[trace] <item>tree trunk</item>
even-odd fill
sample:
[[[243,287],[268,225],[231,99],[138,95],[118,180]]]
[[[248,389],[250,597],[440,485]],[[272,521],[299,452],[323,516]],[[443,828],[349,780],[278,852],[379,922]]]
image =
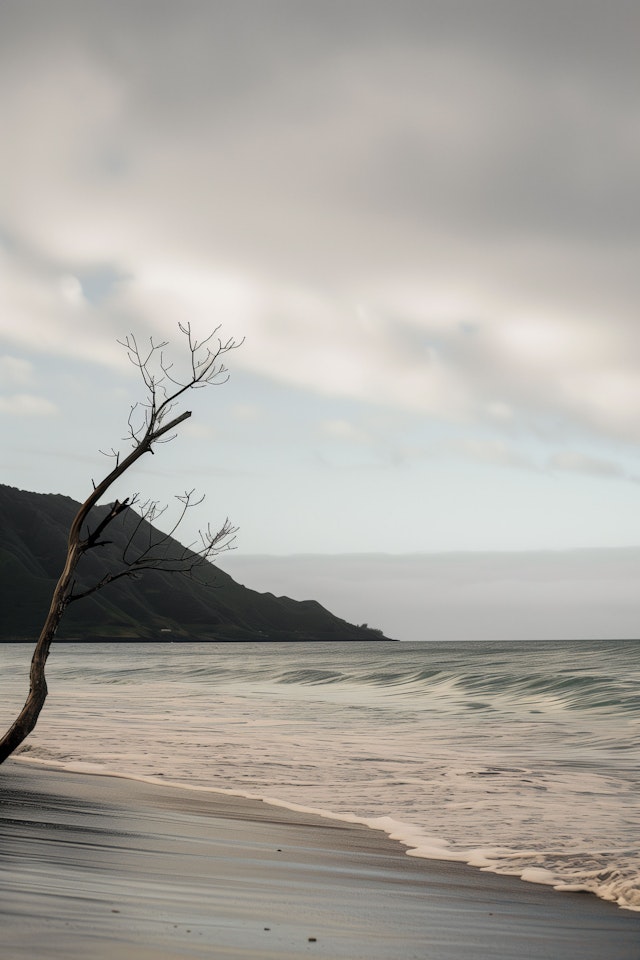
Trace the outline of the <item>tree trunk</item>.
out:
[[[13,724],[0,741],[0,764],[6,760],[34,729],[46,699],[48,691],[45,674],[45,666],[55,634],[68,602],[69,585],[80,556],[77,543],[70,543],[65,566],[56,586],[46,620],[36,645],[31,663],[29,692],[23,708]]]

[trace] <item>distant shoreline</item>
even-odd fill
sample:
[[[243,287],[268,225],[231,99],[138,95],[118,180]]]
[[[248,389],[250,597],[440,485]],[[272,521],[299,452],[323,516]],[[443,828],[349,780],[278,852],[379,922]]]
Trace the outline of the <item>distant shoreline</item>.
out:
[[[74,638],[55,639],[55,645],[65,644],[126,643],[161,644],[214,643],[265,644],[294,643],[304,644],[311,643],[350,644],[357,643],[398,643],[397,639],[384,637],[378,638],[285,638],[281,637],[260,639],[253,637],[244,639],[216,637],[212,638],[199,637],[151,638],[129,637],[106,637]],[[0,644],[11,644],[16,643],[35,644],[37,638],[0,638]]]

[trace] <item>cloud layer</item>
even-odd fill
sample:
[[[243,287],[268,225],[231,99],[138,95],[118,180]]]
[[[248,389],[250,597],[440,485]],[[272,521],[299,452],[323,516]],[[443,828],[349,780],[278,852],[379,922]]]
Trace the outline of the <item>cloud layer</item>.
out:
[[[636,112],[639,9],[622,0],[608,4],[477,2],[258,2],[114,3],[36,0],[4,5],[0,16],[0,111],[3,127],[3,177],[0,186],[0,331],[8,356],[33,350],[108,364],[123,363],[114,338],[129,330],[169,332],[187,317],[203,329],[222,319],[230,332],[248,337],[237,363],[254,373],[303,390],[483,429],[492,434],[467,443],[467,455],[523,463],[513,438],[563,435],[572,445],[640,441],[639,208],[640,130]],[[610,454],[603,450],[555,458],[554,469],[604,473]]]

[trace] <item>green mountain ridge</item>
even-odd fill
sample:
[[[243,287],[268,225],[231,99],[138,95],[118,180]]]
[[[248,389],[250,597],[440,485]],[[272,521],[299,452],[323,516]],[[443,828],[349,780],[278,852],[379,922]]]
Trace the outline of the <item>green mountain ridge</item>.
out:
[[[212,563],[203,563],[192,577],[150,569],[135,579],[126,577],[67,607],[56,640],[124,640],[343,641],[387,639],[378,631],[348,623],[332,614],[314,600],[299,601],[258,592],[241,585]],[[0,484],[0,641],[34,640],[38,635],[47,612],[53,589],[64,563],[68,531],[79,505],[68,496],[32,493]],[[109,526],[107,535],[112,544],[91,550],[84,556],[78,569],[78,589],[95,583],[116,566],[130,538],[136,516],[128,510]],[[136,541],[159,543],[165,535],[144,521],[136,535]],[[171,538],[162,545],[171,556],[184,551],[184,547]],[[94,527],[107,508],[96,508],[93,519]]]

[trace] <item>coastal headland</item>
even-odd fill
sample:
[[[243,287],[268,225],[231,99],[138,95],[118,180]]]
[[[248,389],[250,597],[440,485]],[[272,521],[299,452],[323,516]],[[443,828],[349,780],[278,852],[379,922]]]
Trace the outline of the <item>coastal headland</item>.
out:
[[[190,577],[158,569],[147,570],[139,579],[124,578],[68,607],[57,634],[56,641],[254,641],[340,642],[387,640],[381,630],[344,621],[313,599],[297,600],[249,589],[213,564],[205,561]],[[0,581],[0,642],[34,641],[40,633],[56,582],[65,563],[69,528],[80,505],[66,496],[30,493],[0,484],[0,563],[3,572]],[[156,555],[187,556],[190,550],[129,511],[110,532],[110,540],[96,553],[85,556],[78,569],[78,589],[80,593],[121,569],[132,538],[139,538],[146,547],[151,544]],[[108,508],[97,507],[93,522],[98,523]]]

